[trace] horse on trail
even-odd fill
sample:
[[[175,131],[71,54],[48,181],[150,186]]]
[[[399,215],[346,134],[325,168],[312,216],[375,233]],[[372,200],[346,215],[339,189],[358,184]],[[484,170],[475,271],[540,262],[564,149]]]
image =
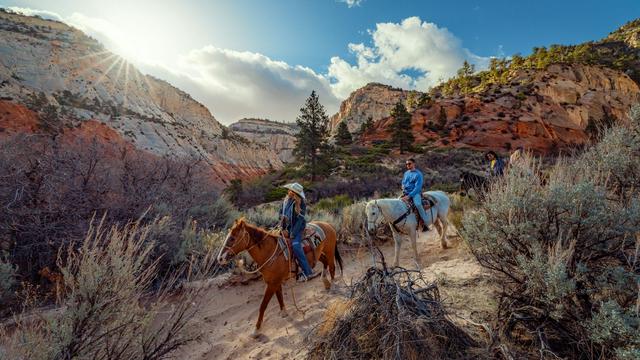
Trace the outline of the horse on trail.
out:
[[[478,198],[482,199],[489,188],[491,182],[490,179],[473,173],[471,172],[463,171],[460,178],[460,195],[465,196],[473,189]]]
[[[416,243],[417,231],[417,214],[412,212],[396,224],[393,224],[410,210],[405,202],[397,198],[389,198],[385,199],[372,200],[367,203],[365,208],[367,219],[367,230],[370,234],[383,222],[389,224],[392,232],[395,244],[395,251],[394,266],[398,266],[402,235],[408,235],[413,249],[416,266],[420,268]],[[430,191],[423,193],[424,200],[429,196],[436,200],[434,205],[429,209],[425,210],[428,221],[428,225],[434,224],[440,236],[440,242],[443,249],[448,248],[447,244],[446,233],[448,225],[447,218],[450,206],[450,201],[447,195],[441,191]]]
[[[283,298],[282,285],[286,280],[296,275],[291,271],[291,265],[294,261],[292,252],[287,249],[288,259],[283,248],[278,244],[279,234],[269,231],[248,223],[243,217],[235,221],[227,236],[217,259],[220,264],[225,264],[236,255],[246,250],[256,263],[264,281],[267,286],[260,307],[258,320],[253,335],[257,337],[263,321],[264,313],[272,297],[275,293],[280,306],[280,312],[283,317],[287,316]],[[335,277],[335,261],[339,264],[341,272],[343,268],[342,260],[337,245],[337,233],[333,226],[328,223],[319,221],[311,221],[310,224],[315,224],[323,230],[325,237],[314,249],[306,255],[312,269],[318,261],[323,263],[322,277],[325,289],[329,290],[332,283],[326,278],[327,268],[332,282]]]

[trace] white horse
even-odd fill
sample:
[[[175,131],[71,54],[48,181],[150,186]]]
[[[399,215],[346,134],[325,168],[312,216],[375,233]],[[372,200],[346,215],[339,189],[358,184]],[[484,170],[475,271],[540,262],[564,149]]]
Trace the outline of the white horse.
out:
[[[416,241],[417,221],[416,215],[412,212],[402,220],[397,223],[394,228],[393,223],[405,214],[408,210],[407,204],[400,199],[394,198],[388,198],[384,199],[372,200],[366,204],[367,230],[371,233],[383,222],[387,223],[390,227],[392,232],[395,244],[395,255],[394,266],[398,266],[402,235],[408,235],[410,239],[414,254],[416,265],[420,270]],[[440,191],[429,191],[422,194],[426,202],[426,195],[430,195],[437,200],[435,205],[426,212],[428,225],[435,225],[440,236],[440,242],[443,249],[447,247],[446,230],[447,232],[448,222],[447,218],[450,206],[450,200],[444,192]]]

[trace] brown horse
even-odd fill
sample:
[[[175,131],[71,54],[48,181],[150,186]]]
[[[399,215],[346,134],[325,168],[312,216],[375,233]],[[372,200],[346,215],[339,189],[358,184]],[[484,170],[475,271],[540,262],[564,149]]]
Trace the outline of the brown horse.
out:
[[[228,234],[218,257],[219,263],[224,264],[237,254],[246,250],[256,263],[264,281],[267,286],[260,307],[259,316],[253,336],[258,336],[263,319],[264,313],[274,293],[276,294],[279,303],[282,317],[287,316],[283,299],[282,284],[293,275],[291,271],[292,253],[287,260],[282,249],[277,245],[278,234],[267,231],[259,227],[247,223],[245,219],[241,218],[235,221]],[[322,277],[326,290],[330,290],[331,284],[325,275],[328,267],[332,282],[335,276],[335,260],[339,264],[342,272],[342,261],[337,246],[337,234],[333,226],[325,222],[315,221],[313,223],[321,227],[327,237],[316,247],[314,252],[307,253],[307,258],[312,269],[319,260],[324,265]]]

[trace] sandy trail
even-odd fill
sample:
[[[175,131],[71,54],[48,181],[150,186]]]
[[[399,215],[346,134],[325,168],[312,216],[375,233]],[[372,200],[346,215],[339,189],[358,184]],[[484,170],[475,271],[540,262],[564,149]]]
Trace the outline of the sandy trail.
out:
[[[278,302],[274,296],[265,313],[265,320],[262,326],[262,335],[254,340],[250,335],[254,328],[265,286],[262,281],[252,281],[248,285],[223,288],[214,285],[206,292],[207,302],[197,321],[205,333],[203,339],[187,346],[174,355],[181,359],[295,359],[304,358],[305,338],[312,335],[313,330],[322,320],[324,312],[329,304],[347,293],[347,284],[358,280],[372,264],[371,254],[367,249],[347,251],[340,250],[345,264],[343,277],[338,276],[332,290],[327,293],[319,277],[308,283],[295,283],[291,280],[285,284],[285,302],[289,316],[285,318],[280,316]],[[474,316],[476,305],[482,306],[489,300],[487,286],[473,288],[477,284],[486,283],[486,275],[456,237],[450,236],[449,241],[452,247],[441,250],[436,231],[432,230],[418,238],[418,248],[423,273],[429,278],[436,279],[445,286],[440,290],[446,302],[458,313],[468,316]],[[400,266],[413,268],[413,258],[409,243],[405,241],[402,245]],[[388,263],[393,260],[393,246],[391,241],[380,247]],[[298,307],[302,312],[297,311],[294,306],[291,291],[292,285]]]

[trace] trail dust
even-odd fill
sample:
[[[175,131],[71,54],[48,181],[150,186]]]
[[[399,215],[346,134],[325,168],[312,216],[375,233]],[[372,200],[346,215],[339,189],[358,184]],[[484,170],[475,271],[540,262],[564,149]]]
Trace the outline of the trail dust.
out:
[[[345,268],[343,276],[338,275],[331,291],[326,292],[319,277],[307,283],[295,283],[290,280],[284,286],[284,298],[288,316],[281,317],[277,300],[274,295],[266,311],[260,335],[256,340],[250,336],[254,329],[265,285],[261,280],[250,282],[246,285],[222,286],[212,286],[204,294],[206,303],[197,321],[204,334],[201,339],[186,346],[174,354],[179,359],[301,359],[305,357],[305,349],[313,332],[322,321],[325,311],[332,302],[348,295],[348,284],[357,281],[372,264],[372,256],[368,248],[352,249],[341,247]],[[436,231],[432,228],[430,232],[421,234],[417,241],[423,274],[428,278],[438,282],[443,300],[456,315],[477,321],[487,318],[492,306],[490,281],[486,272],[479,266],[458,237],[449,235],[449,249],[441,249]],[[415,268],[409,242],[405,240],[402,245],[400,265],[407,268]],[[393,259],[393,241],[379,246],[389,264]],[[293,305],[292,290],[295,294],[298,311]],[[215,280],[221,285],[225,280],[225,276]],[[460,318],[453,317],[454,322]]]

